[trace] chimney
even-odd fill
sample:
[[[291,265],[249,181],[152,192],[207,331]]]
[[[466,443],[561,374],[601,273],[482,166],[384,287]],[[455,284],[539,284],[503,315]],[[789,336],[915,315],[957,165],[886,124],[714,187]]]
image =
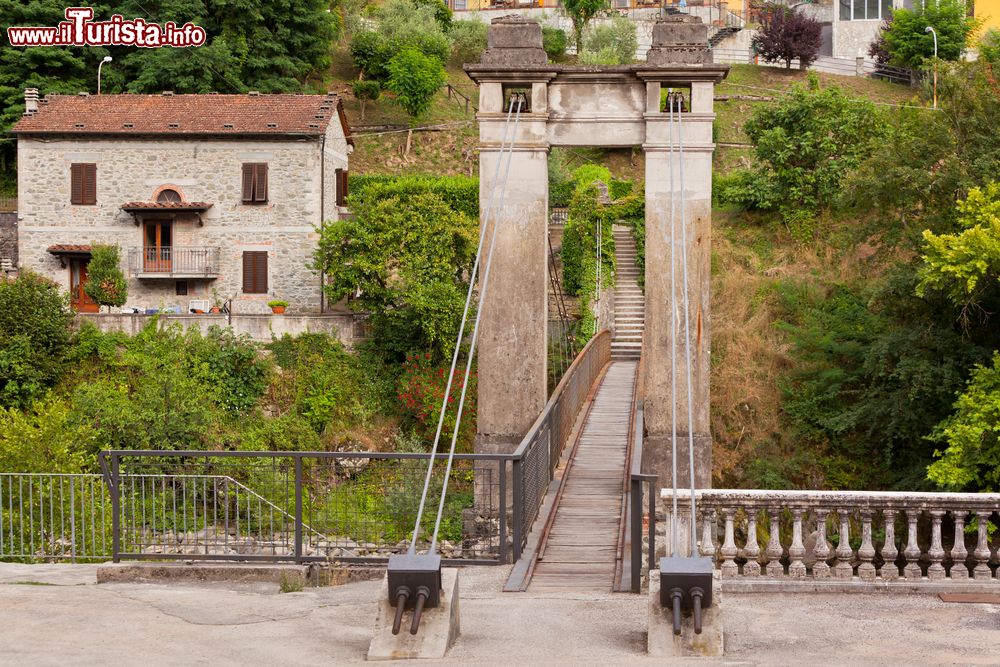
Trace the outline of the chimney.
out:
[[[39,93],[37,88],[28,88],[24,90],[25,108],[24,115],[32,115],[38,112]]]

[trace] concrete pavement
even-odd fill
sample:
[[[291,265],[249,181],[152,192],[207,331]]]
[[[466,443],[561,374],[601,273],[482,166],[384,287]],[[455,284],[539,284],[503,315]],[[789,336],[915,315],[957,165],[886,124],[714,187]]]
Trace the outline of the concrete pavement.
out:
[[[274,584],[94,584],[96,565],[0,565],[0,665],[182,665],[347,664],[362,662],[371,637],[381,582],[368,581],[282,594]],[[930,595],[866,594],[769,594],[726,594],[726,656],[722,661],[696,660],[679,661],[702,664],[927,664],[1000,665],[1000,605],[947,604]],[[519,664],[608,665],[664,662],[645,657],[645,597],[622,594],[516,594],[499,592],[509,567],[462,569],[462,634],[443,664]]]

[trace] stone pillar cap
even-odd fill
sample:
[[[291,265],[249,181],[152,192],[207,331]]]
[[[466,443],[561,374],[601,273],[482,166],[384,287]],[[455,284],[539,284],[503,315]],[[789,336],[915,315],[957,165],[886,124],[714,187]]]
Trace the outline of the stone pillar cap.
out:
[[[708,28],[699,17],[688,15],[675,15],[658,19],[653,28],[651,46],[647,54],[647,63],[658,66],[681,64],[693,64],[700,65],[713,63],[712,54],[708,46]]]
[[[484,52],[481,60],[482,64],[505,66],[534,65],[544,65],[549,62],[543,47],[541,26],[538,22],[516,15],[507,15],[492,20],[488,31],[487,48]]]

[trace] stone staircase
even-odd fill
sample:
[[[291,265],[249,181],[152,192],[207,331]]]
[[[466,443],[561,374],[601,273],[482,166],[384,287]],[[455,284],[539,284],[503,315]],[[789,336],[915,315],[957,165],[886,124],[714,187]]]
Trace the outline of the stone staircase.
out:
[[[638,284],[639,268],[635,265],[636,249],[630,228],[623,225],[614,225],[613,230],[617,270],[614,297],[614,333],[611,345],[611,359],[616,360],[625,360],[638,359],[641,354],[642,340],[644,325],[644,296]]]

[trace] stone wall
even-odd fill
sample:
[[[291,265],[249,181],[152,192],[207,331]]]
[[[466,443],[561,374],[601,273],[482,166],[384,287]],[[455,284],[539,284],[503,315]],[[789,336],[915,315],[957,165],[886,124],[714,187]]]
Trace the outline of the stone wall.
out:
[[[0,212],[0,263],[4,260],[10,260],[11,266],[16,269],[18,265],[18,231],[17,212]]]
[[[364,331],[360,322],[356,322],[353,315],[341,313],[322,315],[232,315],[159,315],[159,325],[163,327],[179,323],[186,328],[196,328],[205,334],[211,326],[231,327],[236,335],[247,335],[257,342],[268,342],[285,334],[295,336],[305,333],[325,333],[337,336],[346,346],[352,346],[364,338]],[[89,321],[105,332],[119,331],[132,335],[139,333],[153,319],[153,315],[129,314],[77,314],[77,322]]]
[[[44,140],[21,138],[18,145],[19,251],[21,264],[47,276],[69,289],[69,270],[46,249],[53,244],[111,243],[122,248],[122,269],[128,271],[128,251],[143,246],[143,229],[119,207],[125,202],[154,200],[158,190],[166,186],[176,189],[185,201],[213,204],[202,216],[202,225],[194,215],[179,216],[173,225],[173,246],[219,247],[220,269],[217,280],[188,280],[187,296],[177,296],[176,279],[139,279],[130,274],[128,307],[142,309],[173,306],[186,313],[191,299],[233,298],[234,313],[267,313],[267,301],[277,298],[289,301],[292,312],[315,312],[321,308],[320,276],[308,267],[323,221],[337,219],[335,169],[347,167],[348,148],[339,123],[333,121],[325,139],[222,140],[72,139]],[[90,206],[70,204],[70,164],[76,162],[97,163],[97,205]],[[268,294],[242,294],[242,252],[268,251]],[[268,162],[268,203],[247,206],[241,202],[243,162]]]

